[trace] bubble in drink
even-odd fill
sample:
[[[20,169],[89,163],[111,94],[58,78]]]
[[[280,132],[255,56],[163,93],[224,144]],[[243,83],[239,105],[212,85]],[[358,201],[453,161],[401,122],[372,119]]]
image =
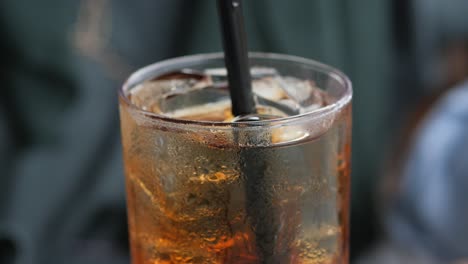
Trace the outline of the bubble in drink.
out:
[[[195,121],[226,122],[229,129],[204,127],[181,130],[171,122],[146,122],[125,105],[121,106],[122,134],[127,181],[129,221],[133,264],[180,263],[295,263],[330,264],[347,263],[347,231],[349,176],[349,146],[350,106],[345,107],[333,114],[313,122],[285,125],[277,124],[263,130],[251,126],[243,130],[236,130],[231,127],[242,127],[244,122],[272,121],[320,109],[338,100],[316,86],[313,81],[279,75],[275,69],[253,67],[252,74],[257,114],[233,117],[224,69],[209,69],[202,72],[187,70],[166,75],[141,83],[130,90],[127,95],[133,105],[142,110],[156,114],[155,118],[165,117]]]

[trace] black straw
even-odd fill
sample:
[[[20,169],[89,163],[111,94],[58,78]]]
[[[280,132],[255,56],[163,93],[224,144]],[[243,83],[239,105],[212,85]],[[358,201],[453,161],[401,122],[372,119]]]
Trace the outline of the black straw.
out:
[[[244,161],[240,163],[240,170],[245,179],[246,200],[246,210],[249,217],[250,224],[255,235],[255,254],[257,255],[259,263],[281,263],[275,256],[276,237],[278,233],[278,229],[281,225],[274,211],[271,198],[268,194],[272,187],[268,180],[266,169],[274,159],[264,156],[259,156],[256,147],[241,147],[239,153],[240,159]],[[232,104],[232,112],[234,116],[253,114],[256,112],[254,100],[253,98],[246,36],[244,29],[241,0],[218,0],[218,7],[223,37],[223,43],[225,54],[225,62],[228,73],[229,88]],[[262,135],[247,137],[254,142],[254,146],[257,139],[262,138]],[[234,131],[234,140],[239,141],[239,131]]]
[[[248,59],[248,51],[242,11],[242,4],[241,0],[218,0],[218,8],[223,37],[223,44],[225,55],[225,63],[228,74],[229,88],[232,104],[232,112],[234,116],[250,114],[257,112],[256,111],[252,92],[250,70]]]

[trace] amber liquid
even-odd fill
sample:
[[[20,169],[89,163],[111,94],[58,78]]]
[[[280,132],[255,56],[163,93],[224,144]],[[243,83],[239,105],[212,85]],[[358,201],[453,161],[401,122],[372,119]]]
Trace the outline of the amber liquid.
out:
[[[330,129],[318,137],[303,139],[299,141],[264,147],[237,147],[221,134],[181,133],[167,128],[138,124],[122,103],[121,106],[122,133],[126,174],[128,210],[132,260],[133,264],[189,263],[283,263],[340,264],[348,263],[348,241],[350,133],[350,107],[344,108]],[[262,172],[261,180],[253,181],[248,177]]]

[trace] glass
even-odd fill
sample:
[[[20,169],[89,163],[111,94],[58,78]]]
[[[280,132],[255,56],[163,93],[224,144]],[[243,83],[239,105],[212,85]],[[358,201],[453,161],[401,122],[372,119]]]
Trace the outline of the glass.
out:
[[[278,54],[250,53],[251,66],[274,70],[283,76],[294,77],[320,88],[327,97],[328,104],[320,108],[311,107],[312,90],[306,93],[297,93],[295,99],[310,107],[292,116],[283,116],[246,122],[223,121],[209,115],[218,116],[220,111],[210,111],[202,117],[193,118],[191,95],[177,103],[177,110],[192,109],[192,118],[177,118],[136,106],[131,99],[131,93],[146,81],[163,76],[172,76],[175,70],[194,74],[224,67],[223,54],[208,54],[183,57],[160,62],[141,69],[132,75],[121,90],[119,99],[126,180],[130,241],[133,264],[184,263],[348,263],[351,120],[352,85],[345,75],[330,67],[311,60]],[[153,96],[159,96],[159,110],[172,96],[163,97],[157,89]],[[203,96],[204,103],[210,103],[211,97]]]

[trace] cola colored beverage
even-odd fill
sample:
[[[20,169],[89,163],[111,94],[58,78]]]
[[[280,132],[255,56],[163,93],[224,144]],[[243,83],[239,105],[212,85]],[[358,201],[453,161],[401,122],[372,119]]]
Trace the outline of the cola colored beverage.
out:
[[[311,263],[336,264],[348,263],[348,257],[351,121],[351,85],[343,74],[327,66],[309,60],[283,55],[251,54],[251,70],[257,113],[251,115],[235,117],[231,115],[227,79],[221,54],[210,54],[179,58],[151,65],[132,75],[120,93],[120,105],[122,136],[126,179],[130,241],[133,264],[180,263]]]

